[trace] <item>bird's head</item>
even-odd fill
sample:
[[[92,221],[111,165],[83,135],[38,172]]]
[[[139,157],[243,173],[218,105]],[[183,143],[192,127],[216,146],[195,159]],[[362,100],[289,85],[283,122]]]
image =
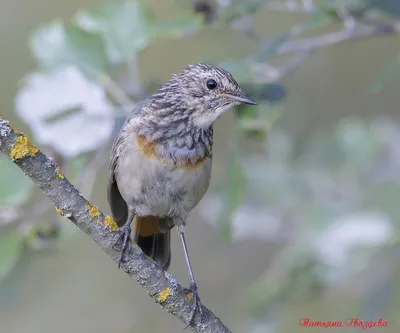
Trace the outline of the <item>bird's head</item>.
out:
[[[161,98],[163,102],[174,115],[176,117],[180,115],[187,117],[193,125],[203,128],[210,127],[225,111],[234,106],[242,103],[256,105],[257,103],[246,96],[239,85],[230,73],[220,67],[212,65],[199,63],[190,65],[180,73],[173,75],[169,81],[160,88],[159,92],[155,95],[156,99]]]

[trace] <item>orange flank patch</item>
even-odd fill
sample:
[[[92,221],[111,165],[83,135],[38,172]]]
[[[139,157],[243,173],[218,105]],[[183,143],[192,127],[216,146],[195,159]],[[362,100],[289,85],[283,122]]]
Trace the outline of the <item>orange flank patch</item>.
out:
[[[146,137],[143,135],[136,135],[136,139],[138,146],[144,155],[144,156],[149,157],[155,157],[156,151],[157,142],[155,141],[151,142],[147,142]]]
[[[148,237],[158,233],[160,233],[160,228],[159,224],[160,220],[160,217],[154,216],[142,216],[144,217],[137,216],[136,219],[135,232],[141,236],[144,237]]]
[[[171,160],[163,159],[156,156],[157,141],[149,142],[145,139],[147,138],[143,135],[136,135],[137,144],[139,148],[145,157],[150,157],[165,161],[168,164],[175,163]],[[188,159],[180,161],[177,165],[178,168],[191,169],[196,169],[203,165],[210,157],[205,156],[198,159],[194,164]]]
[[[179,168],[182,168],[190,170],[196,169],[203,165],[203,164],[210,158],[205,156],[205,157],[202,158],[197,160],[195,164],[192,164],[192,162],[188,160],[185,161],[185,163],[181,163],[179,164]]]

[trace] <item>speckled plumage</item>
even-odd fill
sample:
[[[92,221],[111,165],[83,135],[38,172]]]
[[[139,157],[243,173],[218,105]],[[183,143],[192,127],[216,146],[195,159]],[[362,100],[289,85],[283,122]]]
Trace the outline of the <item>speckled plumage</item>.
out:
[[[203,196],[208,186],[211,169],[211,165],[213,138],[213,123],[227,108],[240,103],[227,97],[220,97],[219,94],[231,94],[244,95],[231,74],[219,67],[206,64],[189,65],[182,73],[172,75],[171,79],[159,88],[157,92],[135,107],[127,119],[116,139],[113,147],[110,171],[110,183],[117,183],[121,195],[128,207],[135,210],[136,215],[153,214],[161,217],[165,214],[169,217],[185,222],[188,214]],[[147,161],[138,149],[135,135],[144,135],[148,143],[157,142],[155,158]],[[217,80],[220,88],[211,94],[204,82],[210,78]],[[195,164],[206,157],[210,158],[198,169],[179,169],[181,165]],[[178,203],[176,198],[182,197],[176,194],[187,191],[201,192],[192,198],[183,199]],[[127,212],[122,215],[119,208],[114,214],[118,223],[122,225],[127,216]],[[146,210],[143,201],[149,203]],[[189,180],[184,177],[193,178],[193,183]],[[152,188],[157,194],[147,190]],[[186,188],[180,189],[180,184]],[[112,207],[112,197],[110,203]]]
[[[211,173],[213,136],[213,123],[229,108],[240,103],[256,104],[246,97],[231,74],[219,67],[206,64],[190,65],[180,73],[172,75],[171,79],[160,87],[158,91],[136,106],[126,120],[116,138],[112,149],[109,175],[108,198],[113,216],[119,226],[129,225],[135,215],[139,218],[136,225],[135,239],[143,251],[167,270],[170,263],[170,228],[176,225],[184,243],[183,235],[187,218],[190,212],[200,201],[208,189]],[[154,235],[149,237],[150,220],[154,227]],[[147,227],[140,227],[140,223],[148,223]],[[214,80],[215,88],[210,85],[210,80]],[[194,279],[191,278],[191,286],[195,286]],[[187,256],[187,262],[191,276],[191,271]]]

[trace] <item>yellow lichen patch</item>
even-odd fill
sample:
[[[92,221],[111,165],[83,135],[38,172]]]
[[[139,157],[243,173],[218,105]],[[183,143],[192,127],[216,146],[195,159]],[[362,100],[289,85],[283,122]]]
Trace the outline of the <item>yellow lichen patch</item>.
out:
[[[113,232],[117,230],[118,228],[118,226],[114,219],[109,216],[106,216],[105,218],[104,225],[108,227],[110,227],[110,231]]]
[[[194,296],[192,292],[189,292],[188,295],[188,300],[189,302],[193,301],[193,298]]]
[[[166,289],[159,292],[159,296],[157,297],[157,301],[160,303],[164,303],[169,296],[170,296],[171,292],[170,288],[166,288]]]
[[[96,206],[92,206],[88,204],[86,206],[87,210],[88,208],[89,214],[92,218],[91,217],[91,221],[96,217],[100,215],[100,211],[99,210]]]
[[[33,145],[26,136],[22,135],[21,135],[19,136],[18,136],[15,142],[13,147],[10,152],[10,157],[13,159],[18,159],[22,158],[27,155],[32,156],[33,156],[38,152],[38,148]]]
[[[65,177],[64,173],[60,171],[60,169],[58,165],[56,165],[56,174],[59,179],[64,179]]]

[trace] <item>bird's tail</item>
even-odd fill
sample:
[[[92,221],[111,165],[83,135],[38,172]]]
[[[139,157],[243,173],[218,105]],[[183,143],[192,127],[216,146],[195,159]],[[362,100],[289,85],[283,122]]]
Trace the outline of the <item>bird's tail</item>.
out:
[[[171,247],[170,243],[171,235],[171,231],[161,231],[161,218],[154,216],[146,216],[142,217],[136,216],[136,222],[134,234],[134,240],[146,255],[158,263],[162,269],[167,270],[169,269],[171,258]]]

